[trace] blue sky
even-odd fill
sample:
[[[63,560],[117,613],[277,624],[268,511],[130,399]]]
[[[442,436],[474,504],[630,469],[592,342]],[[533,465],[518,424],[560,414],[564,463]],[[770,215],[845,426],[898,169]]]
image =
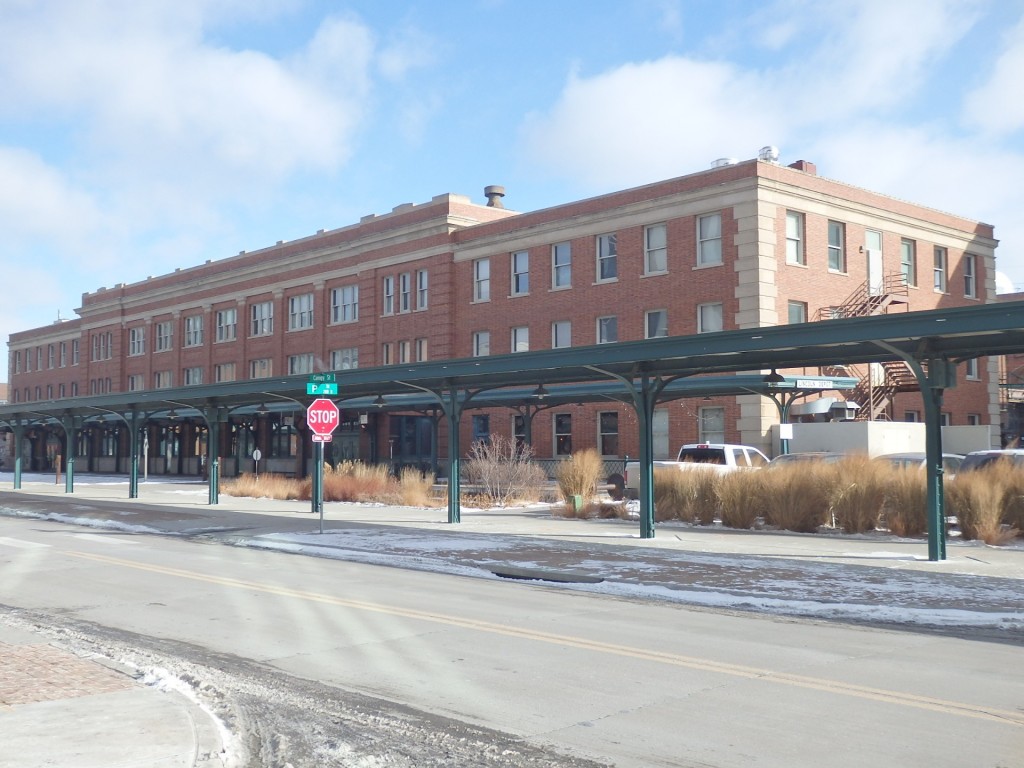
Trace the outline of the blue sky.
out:
[[[996,225],[1004,282],[1024,288],[1024,0],[765,0],[356,0],[0,0],[0,333],[0,337],[72,316],[84,293],[353,223],[362,216],[453,191],[481,201],[484,185],[505,184],[507,208],[526,211],[705,169],[717,157],[751,158],[767,143],[780,147],[782,163],[811,159],[822,175]],[[1,356],[0,381],[6,379],[7,355]]]

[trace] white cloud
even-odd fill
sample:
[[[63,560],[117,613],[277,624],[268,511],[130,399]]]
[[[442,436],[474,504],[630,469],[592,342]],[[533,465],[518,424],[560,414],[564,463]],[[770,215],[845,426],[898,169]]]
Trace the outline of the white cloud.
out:
[[[964,120],[966,124],[983,132],[998,135],[1005,135],[1024,129],[1024,101],[1021,97],[1023,87],[1021,81],[1024,70],[1024,17],[1018,24],[1006,32],[1003,42],[1004,47],[995,64],[988,81],[967,96],[964,105]]]

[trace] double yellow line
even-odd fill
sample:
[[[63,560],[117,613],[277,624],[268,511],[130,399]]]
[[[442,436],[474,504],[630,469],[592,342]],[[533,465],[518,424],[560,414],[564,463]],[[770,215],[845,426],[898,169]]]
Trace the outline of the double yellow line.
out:
[[[786,673],[771,670],[652,650],[647,650],[588,639],[409,608],[403,608],[257,582],[138,562],[97,554],[69,551],[65,554],[98,562],[229,587],[417,620],[561,646],[743,678],[752,679],[964,717],[992,721],[1015,726],[1024,726],[1024,711],[1010,711],[827,679]]]

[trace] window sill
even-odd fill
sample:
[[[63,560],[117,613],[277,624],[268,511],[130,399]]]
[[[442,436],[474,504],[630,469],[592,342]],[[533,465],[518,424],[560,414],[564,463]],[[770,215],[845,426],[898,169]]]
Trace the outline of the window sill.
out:
[[[803,269],[808,269],[808,265],[805,263],[801,263],[786,261],[785,264],[788,267],[793,267]]]
[[[548,292],[556,292],[569,290],[573,287],[570,285],[565,286],[554,286],[549,289],[548,288]]]
[[[718,262],[714,263],[702,264],[697,264],[692,267],[693,270],[700,270],[713,268],[720,267],[724,267],[724,262]]]
[[[528,292],[523,292],[521,293],[513,293],[508,295],[507,298],[511,299],[525,297],[527,297],[531,294]]]
[[[601,280],[597,280],[591,284],[595,286],[597,285],[614,284],[619,282],[617,277],[611,278]]]
[[[828,268],[828,273],[831,274],[841,276],[848,277],[849,275],[848,271],[844,270],[839,270],[832,268]]]
[[[640,279],[643,279],[668,275],[669,271],[667,270],[663,270],[665,271],[647,272],[640,275]]]

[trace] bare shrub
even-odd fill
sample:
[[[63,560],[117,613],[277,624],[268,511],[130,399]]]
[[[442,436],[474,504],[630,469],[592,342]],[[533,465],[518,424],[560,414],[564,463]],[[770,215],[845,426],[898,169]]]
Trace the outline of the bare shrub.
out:
[[[559,464],[555,473],[560,493],[567,504],[571,504],[574,496],[581,496],[586,504],[597,494],[597,486],[604,472],[604,464],[595,449],[586,449],[574,453],[566,460]]]
[[[749,529],[754,526],[758,518],[764,515],[766,480],[764,471],[744,471],[727,473],[720,478],[717,486],[721,521],[724,526],[732,528]]]
[[[893,472],[891,468],[866,456],[850,456],[837,463],[833,478],[830,506],[835,524],[847,533],[861,533],[873,530],[877,527]]]
[[[893,471],[884,505],[884,515],[886,526],[892,534],[901,537],[913,537],[923,535],[927,529],[927,485],[925,473],[916,468],[906,468]]]
[[[717,513],[718,505],[717,485],[720,476],[714,470],[699,468],[688,469],[684,471],[671,468],[654,470],[654,493],[655,517],[656,521],[679,520],[704,524],[712,524]]]
[[[1005,474],[1013,469],[998,463],[975,471],[958,474],[956,478],[946,486],[947,513],[956,514],[962,538],[966,540],[981,540],[990,545],[1001,545],[1016,537],[1018,530],[1002,526],[1003,510],[1008,481]]]
[[[493,435],[488,441],[476,441],[471,447],[465,467],[467,480],[474,485],[480,486],[482,495],[492,504],[505,506],[515,501],[537,501],[540,497],[540,491],[547,478],[543,470],[533,462],[533,450],[531,446],[522,444],[502,435]]]
[[[834,482],[834,465],[808,463],[802,466],[798,465],[761,471],[764,475],[765,522],[780,529],[798,532],[814,532],[829,520],[829,502]]]

